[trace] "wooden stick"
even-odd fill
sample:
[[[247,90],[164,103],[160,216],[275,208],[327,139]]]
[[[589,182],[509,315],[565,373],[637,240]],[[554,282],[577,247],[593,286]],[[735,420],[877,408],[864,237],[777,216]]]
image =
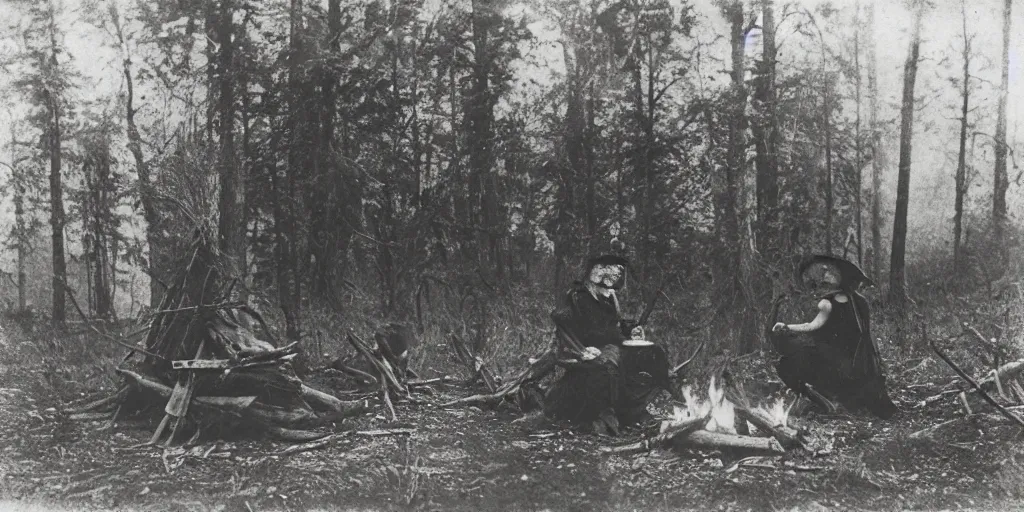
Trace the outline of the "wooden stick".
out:
[[[325,447],[327,446],[336,439],[350,435],[353,431],[347,431],[336,434],[333,434],[314,441],[302,444],[289,446],[276,453],[276,455],[287,455],[309,451]]]
[[[489,392],[493,393],[498,389],[497,381],[493,374],[480,357],[475,356],[457,334],[452,333],[449,338],[452,345],[457,355],[464,365],[470,368],[474,377],[479,376],[483,381]]]
[[[997,391],[1000,397],[1005,400],[1010,400],[1006,393],[1002,384],[1002,380],[1000,379],[998,371],[994,371],[993,376],[995,383]]]
[[[977,420],[982,418],[993,421],[997,421],[1005,418],[1003,415],[994,413],[980,413],[952,419],[930,426],[910,434],[907,438],[916,440],[929,437],[937,431],[949,425],[960,423],[970,420]]]
[[[374,437],[396,435],[410,435],[416,432],[417,428],[394,428],[392,429],[381,429],[362,431],[357,431],[356,434],[361,436]]]
[[[733,448],[747,450],[763,451],[781,454],[786,451],[775,438],[767,438],[744,436],[700,430],[696,430],[684,437],[675,437],[675,446],[680,447],[711,448]]]
[[[921,439],[929,436],[938,430],[948,425],[963,421],[966,417],[961,418],[956,418],[939,423],[912,433],[907,437],[910,439]]]
[[[1024,388],[1017,379],[1012,379],[1010,382],[1010,386],[1019,404],[1024,404]]]
[[[997,356],[1004,350],[993,340],[989,340],[974,327],[965,322],[963,324],[964,329],[972,334]]]
[[[70,415],[88,412],[104,410],[111,406],[120,402],[127,398],[130,388],[126,385],[122,385],[115,393],[72,409],[66,410]]]
[[[640,441],[625,445],[599,448],[601,452],[607,454],[631,454],[649,451],[654,448],[664,445],[668,443],[678,436],[686,436],[696,430],[701,429],[707,424],[710,419],[710,414],[696,418],[672,425],[669,429],[656,435],[648,437]]]
[[[704,339],[690,357],[690,358],[673,368],[671,372],[672,375],[676,375],[692,362],[699,353],[704,347],[706,343],[707,339]]]
[[[373,356],[372,352],[350,328],[348,335],[349,342],[377,369],[385,383],[390,386],[400,397],[404,398],[408,396],[408,391],[406,387],[400,383],[391,368],[390,364],[385,360],[380,360]]]
[[[966,416],[971,416],[973,413],[970,406],[966,396],[966,392],[961,392],[957,397],[962,407],[964,408]]]
[[[986,392],[981,387],[975,380],[968,375],[960,368],[944,353],[940,350],[934,340],[929,340],[929,344],[935,353],[962,378],[970,384],[988,403],[992,405],[1002,414],[1007,418],[1024,428],[1024,420],[1013,414],[995,400]],[[964,396],[964,401],[966,404],[966,399]]]
[[[999,380],[1004,381],[1015,378],[1024,371],[1024,359],[1004,363],[996,369],[989,372],[988,376],[980,382],[982,387],[988,389],[994,386],[996,381],[997,376]]]
[[[441,377],[429,379],[411,379],[406,382],[407,386],[412,387],[428,386],[435,384],[443,384],[448,383],[454,380],[449,376],[446,375]]]
[[[378,384],[380,382],[378,378],[370,374],[344,364],[340,364],[336,367],[330,368],[346,374],[357,379],[361,380],[363,384],[370,385]]]
[[[387,407],[391,415],[391,421],[393,422],[397,421],[397,416],[393,405],[390,398],[388,391],[388,387],[386,383],[382,381],[381,384],[382,401]]]
[[[87,317],[79,305],[73,291],[69,285],[62,280],[58,280],[64,289],[67,295],[71,300],[73,306],[89,329],[101,337],[107,340],[122,346],[133,352],[139,352],[149,356],[157,358],[162,360],[166,360],[166,358],[150,352],[139,346],[130,344],[99,330]]]
[[[535,359],[535,360],[514,379],[502,385],[496,392],[487,394],[479,394],[450,401],[441,405],[441,407],[448,407],[457,405],[486,404],[499,402],[506,397],[518,391],[523,384],[542,378],[552,371],[556,365],[556,352],[554,346],[550,346]]]

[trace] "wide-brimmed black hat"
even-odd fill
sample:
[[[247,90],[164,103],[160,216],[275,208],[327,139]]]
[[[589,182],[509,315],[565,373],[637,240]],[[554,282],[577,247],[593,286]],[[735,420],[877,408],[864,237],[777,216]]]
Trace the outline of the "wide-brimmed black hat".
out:
[[[863,271],[859,266],[850,261],[840,257],[828,255],[812,255],[805,258],[800,264],[797,273],[798,279],[803,283],[805,273],[810,267],[816,264],[824,264],[833,266],[840,272],[840,287],[855,286],[862,284],[873,285],[875,284]]]
[[[588,260],[585,267],[583,277],[585,282],[588,278],[593,268],[598,265],[617,265],[622,266],[624,270],[622,276],[613,288],[618,289],[626,285],[626,277],[629,271],[630,263],[626,258],[611,254],[605,254],[599,256],[593,257]]]

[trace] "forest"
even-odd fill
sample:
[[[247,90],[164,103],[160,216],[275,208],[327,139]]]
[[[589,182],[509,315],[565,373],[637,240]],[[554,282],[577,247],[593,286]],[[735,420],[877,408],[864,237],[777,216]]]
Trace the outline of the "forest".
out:
[[[0,305],[1,425],[29,437],[0,444],[16,450],[0,457],[0,496],[75,505],[186,508],[192,503],[282,509],[328,503],[381,508],[556,509],[733,508],[999,508],[1024,494],[1012,439],[1023,424],[1013,411],[1024,399],[1018,375],[1024,335],[1021,169],[1016,162],[1022,71],[1024,9],[1009,0],[434,0],[0,0],[6,30],[0,38]],[[618,300],[631,317],[653,308],[646,334],[666,349],[673,367],[686,361],[686,383],[703,392],[725,370],[759,391],[776,381],[768,330],[776,319],[809,321],[814,298],[793,279],[798,263],[810,254],[836,255],[858,264],[875,285],[864,292],[873,310],[872,327],[900,414],[896,420],[798,418],[830,447],[781,462],[752,462],[731,449],[680,458],[653,451],[629,460],[595,453],[607,440],[537,427],[522,403],[447,408],[474,387],[498,388],[531,365],[556,334],[550,316],[590,258],[606,253],[629,259],[629,284]],[[69,410],[122,387],[131,354],[152,358],[157,326],[191,340],[194,322],[181,319],[204,308],[249,310],[297,377],[345,400],[368,399],[373,410],[309,454],[235,440],[127,454],[118,451],[148,437],[153,425],[131,429],[119,405],[109,421],[82,421]],[[407,361],[419,380],[393,382],[362,342],[384,325],[407,325],[416,341]],[[337,361],[364,355],[374,365],[360,374],[382,388],[350,395],[338,390]],[[197,260],[207,261],[219,295],[212,304],[206,281],[193,298]],[[470,440],[426,427],[457,421]],[[186,360],[205,347],[181,341]]]

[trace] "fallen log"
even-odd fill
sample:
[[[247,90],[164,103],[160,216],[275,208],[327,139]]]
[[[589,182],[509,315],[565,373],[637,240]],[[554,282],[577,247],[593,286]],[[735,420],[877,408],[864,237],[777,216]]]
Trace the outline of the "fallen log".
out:
[[[268,405],[257,402],[255,396],[224,397],[212,396],[197,396],[192,399],[192,403],[206,412],[226,414],[258,422],[268,428],[273,427],[286,428],[301,425],[314,425],[322,422],[330,418],[322,418],[316,415],[312,410],[305,408],[285,408]],[[172,391],[170,387],[146,378],[139,374],[128,370],[117,370],[118,373],[127,377],[139,387],[164,398],[170,398]]]
[[[710,419],[710,414],[705,416],[691,419],[681,422],[675,422],[663,432],[634,443],[619,446],[607,447],[601,447],[600,452],[607,454],[617,454],[621,455],[639,453],[649,451],[654,448],[660,447],[668,444],[674,439],[679,436],[686,436],[695,431],[704,428]]]
[[[734,449],[752,451],[761,451],[782,454],[786,451],[776,439],[769,437],[755,437],[715,432],[711,432],[704,430],[697,430],[685,436],[677,436],[673,438],[673,446],[678,449],[686,448],[709,449]]]
[[[202,406],[206,406],[239,413],[250,406],[254,402],[256,397],[252,396],[226,397],[199,396],[193,398],[193,402]],[[131,382],[140,388],[158,395],[163,398],[170,398],[172,392],[171,388],[160,383],[146,378],[139,374],[129,370],[118,369],[114,370],[119,374],[129,378]]]
[[[734,411],[736,417],[750,423],[756,427],[762,432],[769,434],[773,437],[785,448],[804,447],[804,443],[798,431],[784,424],[780,424],[769,418],[765,411],[759,408],[750,408],[735,406]]]
[[[354,415],[365,411],[367,407],[365,401],[360,400],[350,401],[343,401],[329,394],[315,389],[301,383],[300,389],[302,397],[313,407],[322,410],[339,413],[343,415]]]

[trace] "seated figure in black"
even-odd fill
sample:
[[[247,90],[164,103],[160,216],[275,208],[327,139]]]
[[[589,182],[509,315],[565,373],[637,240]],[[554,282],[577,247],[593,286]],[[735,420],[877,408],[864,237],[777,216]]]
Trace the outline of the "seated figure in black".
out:
[[[873,414],[885,420],[899,411],[888,395],[884,370],[870,331],[870,314],[867,300],[856,291],[861,283],[873,284],[856,265],[844,259],[828,256],[814,256],[801,263],[800,272],[802,280],[812,268],[820,272],[815,288],[820,295],[817,315],[811,322],[798,324],[776,323],[772,329],[772,342],[781,355],[776,367],[779,377],[787,387],[830,409],[829,397],[852,409],[865,408]]]
[[[551,314],[557,328],[560,359],[566,369],[564,375],[554,384],[545,397],[544,412],[550,418],[569,422],[576,425],[593,426],[596,432],[617,434],[619,426],[645,422],[652,418],[645,408],[658,390],[671,390],[668,359],[664,348],[642,340],[630,340],[631,333],[642,339],[642,328],[636,327],[635,322],[622,319],[617,294],[625,285],[628,261],[616,256],[606,255],[589,260],[583,281],[574,282],[566,295],[565,305]]]

